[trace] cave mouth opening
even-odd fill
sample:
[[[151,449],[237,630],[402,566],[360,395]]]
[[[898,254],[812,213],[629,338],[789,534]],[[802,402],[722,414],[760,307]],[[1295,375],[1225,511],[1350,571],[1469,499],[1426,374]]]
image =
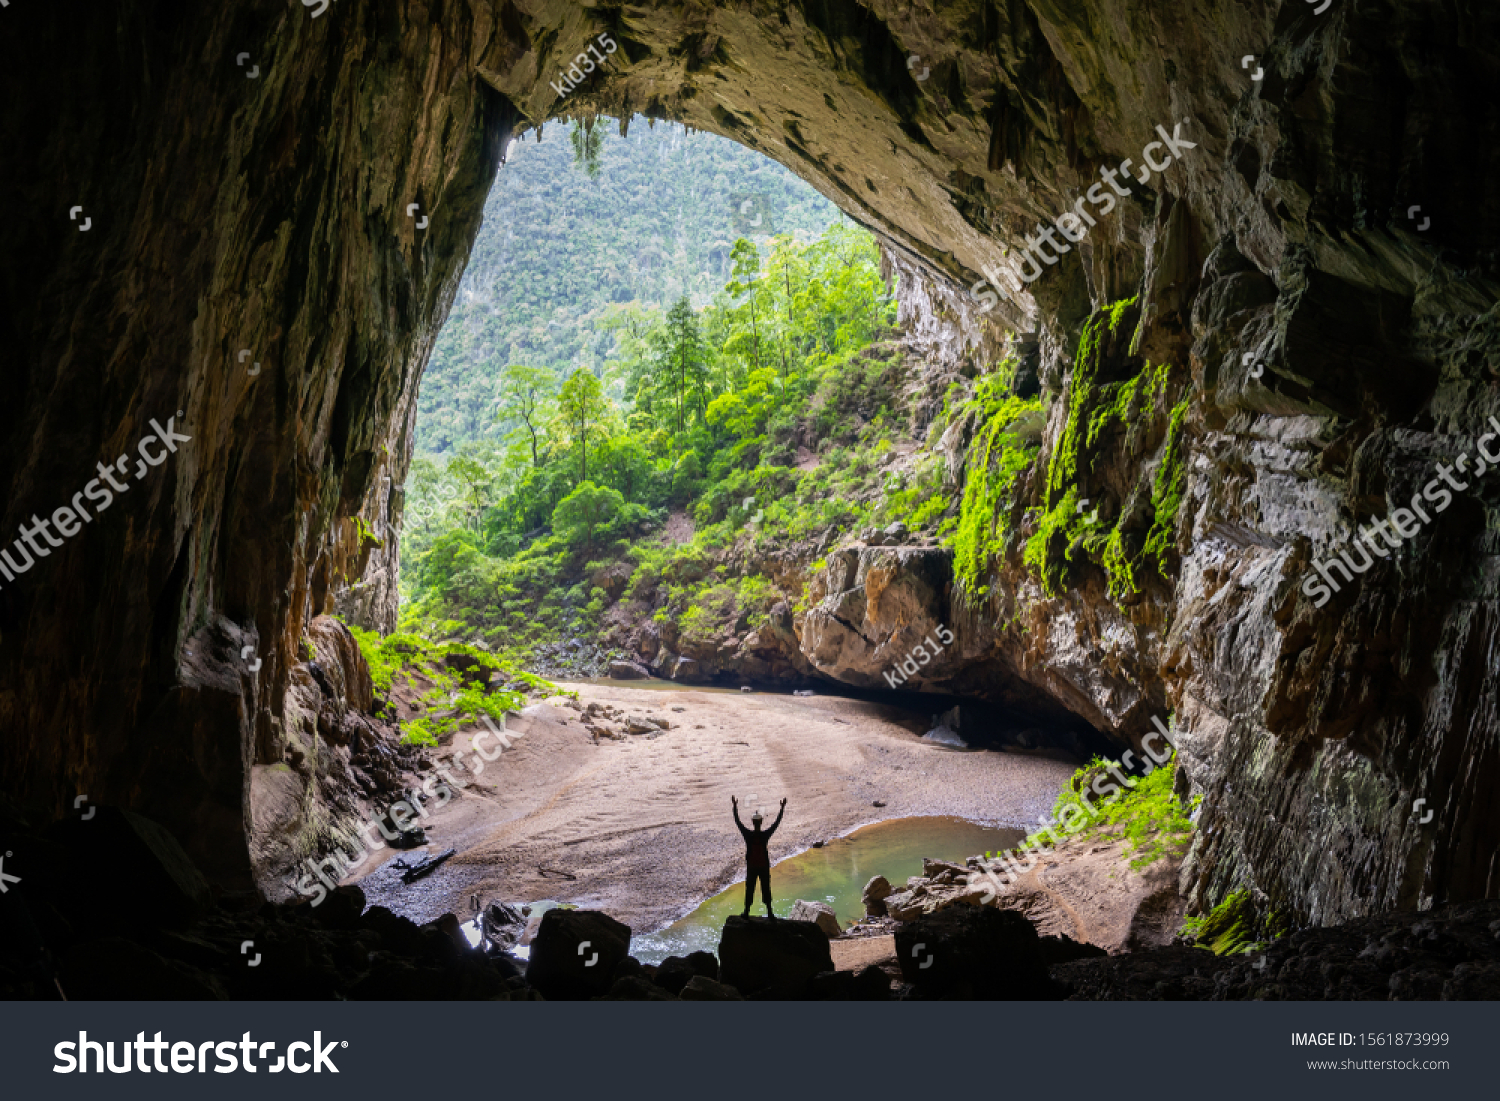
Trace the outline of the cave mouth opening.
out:
[[[807,691],[885,705],[913,732],[953,748],[1002,750],[1081,763],[1111,746],[1099,730],[1039,693],[1001,675],[998,699],[977,688],[972,670],[961,689],[920,692],[841,680],[779,654],[717,662],[710,627],[731,638],[766,634],[777,612],[746,593],[765,573],[752,567],[724,570],[725,544],[778,514],[788,488],[752,481],[766,467],[805,477],[834,462],[829,453],[854,452],[853,469],[885,449],[918,451],[931,414],[902,434],[878,431],[897,387],[807,388],[823,419],[776,427],[777,409],[760,425],[769,443],[738,441],[723,431],[766,375],[764,391],[797,397],[798,356],[838,351],[837,337],[798,324],[822,307],[831,319],[823,328],[850,323],[816,275],[818,263],[864,264],[890,294],[889,276],[850,246],[865,231],[848,228],[838,208],[785,168],[741,143],[669,123],[584,114],[559,141],[537,130],[513,140],[486,202],[485,219],[420,386],[401,549],[403,623],[460,636],[488,649],[524,653],[528,669],[563,681],[602,684],[615,663],[633,665],[641,687],[751,687],[761,692]],[[505,571],[559,545],[562,510],[587,482],[648,513],[644,522],[619,520],[605,538],[567,547],[569,563],[551,573],[533,571],[518,586]],[[699,319],[704,387],[697,410],[673,405],[670,344],[671,311],[684,305]],[[918,473],[892,465],[881,488],[930,506]],[[589,426],[587,402],[563,391],[578,380],[597,386],[601,427]],[[475,599],[472,578],[486,568],[509,596]],[[654,591],[635,583],[661,554],[672,558]],[[707,563],[689,560],[699,538]]]

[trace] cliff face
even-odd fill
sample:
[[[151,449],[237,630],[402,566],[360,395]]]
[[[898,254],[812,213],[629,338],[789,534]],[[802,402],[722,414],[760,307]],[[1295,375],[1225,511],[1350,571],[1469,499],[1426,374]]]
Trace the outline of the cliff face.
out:
[[[1485,673],[1497,656],[1492,487],[1473,479],[1413,538],[1317,608],[1302,581],[1339,534],[1408,502],[1500,412],[1496,312],[1497,10],[1481,0],[1216,5],[1192,0],[1157,11],[1123,0],[953,3],[935,12],[898,3],[584,6],[529,0],[233,8],[128,2],[13,6],[0,56],[28,93],[0,107],[12,144],[0,173],[11,216],[0,227],[10,399],[0,411],[3,532],[69,503],[115,456],[131,456],[127,491],[0,592],[0,783],[28,803],[64,814],[78,795],[135,806],[168,824],[221,879],[249,877],[244,827],[250,770],[286,759],[288,694],[305,625],[325,610],[390,625],[415,384],[450,301],[495,168],[512,134],[570,112],[644,113],[727,135],[782,161],[882,236],[900,282],[903,316],[936,359],[998,360],[1005,328],[1024,370],[1053,396],[1039,470],[1086,435],[1071,487],[1140,554],[1161,470],[1184,472],[1161,567],[1124,593],[1089,555],[1053,548],[1058,585],[1045,592],[1009,546],[969,636],[1007,662],[996,667],[1124,740],[1175,709],[1189,779],[1207,798],[1184,881],[1201,902],[1243,879],[1310,920],[1500,893],[1500,820],[1483,801],[1500,772],[1500,695]],[[1024,243],[1129,157],[1119,201],[1030,283]],[[1092,431],[1099,401],[1147,367],[1167,367],[1155,398]],[[170,419],[189,442],[135,480],[136,443]],[[560,99],[558,76],[592,42],[607,59]],[[1190,142],[1162,172],[1139,165],[1163,133]],[[1100,338],[1108,305],[1135,296],[1124,326]],[[969,290],[984,272],[1003,292],[982,312]],[[1049,486],[1027,484],[1022,504],[1051,504]],[[973,461],[960,437],[950,461]]]

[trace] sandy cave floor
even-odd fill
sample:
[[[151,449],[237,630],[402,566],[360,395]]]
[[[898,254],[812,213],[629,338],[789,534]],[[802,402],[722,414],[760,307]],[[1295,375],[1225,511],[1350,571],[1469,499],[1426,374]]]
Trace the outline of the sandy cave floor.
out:
[[[664,734],[595,743],[578,713],[557,700],[533,706],[506,725],[517,738],[463,793],[426,819],[427,853],[456,848],[457,854],[426,878],[406,886],[389,861],[423,855],[382,849],[344,882],[359,882],[369,901],[425,923],[449,911],[467,920],[470,896],[521,903],[551,899],[605,911],[643,934],[662,928],[743,876],[743,846],[731,817],[730,795],[738,795],[747,825],[752,794],[772,818],[781,797],[789,799],[785,818],[771,845],[773,863],[870,822],[910,816],[947,815],[1024,829],[1049,809],[1073,766],[1047,758],[1007,752],[957,750],[922,741],[928,717],[873,702],[830,696],[799,697],[756,692],[565,683],[586,703],[594,699],[634,714],[668,719],[673,728]],[[478,728],[460,731],[438,756],[468,751]]]

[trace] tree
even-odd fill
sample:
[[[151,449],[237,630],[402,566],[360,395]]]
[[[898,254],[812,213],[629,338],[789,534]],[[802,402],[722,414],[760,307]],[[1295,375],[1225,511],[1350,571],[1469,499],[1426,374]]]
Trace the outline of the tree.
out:
[[[474,454],[472,445],[466,444],[461,454],[450,459],[446,473],[453,482],[462,487],[462,494],[468,505],[466,511],[474,530],[480,530],[484,510],[488,503],[487,494],[492,478],[489,470]]]
[[[563,385],[556,400],[560,418],[580,453],[580,484],[587,481],[588,438],[591,433],[597,436],[609,411],[609,405],[598,379],[584,368],[574,372]]]
[[[573,492],[559,502],[552,516],[553,532],[567,544],[577,546],[580,542],[587,551],[593,547],[595,533],[612,522],[620,515],[624,500],[620,492],[611,488],[598,486],[588,481],[582,481]]]
[[[659,386],[671,395],[676,409],[676,427],[679,434],[684,428],[684,407],[697,399],[700,423],[707,411],[707,377],[705,348],[695,314],[687,297],[683,296],[669,309],[664,327],[657,334],[657,349],[656,364]]]
[[[750,240],[739,238],[732,247],[730,256],[732,267],[731,281],[726,288],[729,294],[736,297],[749,293],[749,310],[752,332],[753,366],[759,368],[759,339],[757,313],[757,285],[760,275],[760,259],[757,247]]]
[[[529,443],[533,468],[540,466],[539,450],[546,406],[555,388],[555,378],[550,372],[528,366],[509,365],[502,371],[498,421],[520,423],[519,431],[524,433]]]

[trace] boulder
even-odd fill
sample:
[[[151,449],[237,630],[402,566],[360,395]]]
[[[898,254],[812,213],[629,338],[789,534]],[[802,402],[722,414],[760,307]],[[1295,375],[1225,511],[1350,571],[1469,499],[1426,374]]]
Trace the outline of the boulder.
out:
[[[325,929],[350,930],[356,927],[366,905],[366,898],[361,888],[353,884],[339,887],[328,893],[321,905],[312,908],[312,915]]]
[[[433,921],[421,927],[425,930],[434,929],[449,941],[455,949],[462,952],[472,950],[461,924],[455,914],[449,912],[441,915]]]
[[[658,966],[654,982],[676,996],[695,975],[717,980],[719,973],[718,960],[709,952],[697,951],[686,957],[669,956]]]
[[[813,976],[834,970],[827,934],[811,922],[735,916],[726,920],[719,948],[720,980],[751,997],[777,999],[797,999],[807,997]]]
[[[409,919],[382,906],[372,906],[361,916],[360,927],[374,933],[378,938],[382,948],[402,956],[416,956],[423,952],[426,942],[420,927]]]
[[[903,979],[915,985],[921,994],[933,997],[1012,1000],[1048,1000],[1061,996],[1048,977],[1048,958],[1036,930],[1026,918],[1017,912],[985,907],[955,906],[915,918],[896,929],[895,942]]]
[[[653,975],[647,972],[644,966],[634,956],[627,956],[616,964],[611,976],[612,984],[625,977],[637,976],[644,977],[649,981],[653,981]]]
[[[681,988],[680,999],[686,1001],[727,1001],[744,1000],[741,994],[733,987],[716,981],[701,975],[695,975]]]
[[[651,673],[644,667],[634,662],[617,660],[613,660],[608,663],[607,670],[607,675],[610,679],[623,680],[642,680],[651,678]]]
[[[526,978],[547,1000],[579,1000],[602,996],[609,992],[615,967],[629,954],[630,927],[601,912],[555,908],[544,913],[532,944]]]
[[[868,916],[876,917],[887,916],[887,907],[885,901],[893,892],[892,886],[884,876],[877,875],[868,882],[863,890],[862,899]]]
[[[594,717],[584,719],[585,728],[597,739],[602,738],[609,740],[622,740],[627,736],[616,724]]]
[[[659,732],[660,728],[656,721],[636,716],[627,716],[626,721],[626,728],[629,734],[634,735],[650,734]]]
[[[842,928],[832,907],[825,903],[797,900],[789,915],[789,919],[795,921],[810,921],[819,927],[831,939],[842,934]]]
[[[531,907],[518,904],[512,904],[496,901],[491,903],[481,912],[480,921],[485,939],[496,949],[508,952],[518,944],[528,927]]]
[[[907,890],[894,893],[884,900],[887,915],[900,922],[909,922],[923,915],[926,911],[922,904],[920,895],[914,890]]]
[[[965,866],[950,862],[923,858],[923,873],[925,877],[933,878],[945,872],[950,874],[955,882],[960,881],[968,876],[970,869]]]

